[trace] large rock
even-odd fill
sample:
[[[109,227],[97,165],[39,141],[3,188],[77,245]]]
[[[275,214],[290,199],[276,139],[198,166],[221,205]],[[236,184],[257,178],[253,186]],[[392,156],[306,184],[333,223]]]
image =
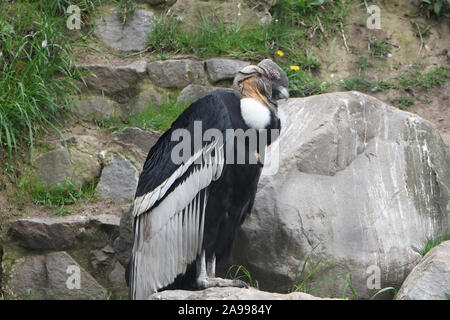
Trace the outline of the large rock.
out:
[[[300,292],[294,292],[287,294],[274,293],[262,291],[253,288],[243,289],[245,288],[227,287],[214,287],[198,291],[176,290],[168,290],[152,294],[149,298],[149,300],[328,300],[328,299],[316,297],[306,293]]]
[[[133,207],[132,206],[124,208],[120,222],[119,235],[114,241],[115,258],[120,262],[123,267],[125,267],[128,265],[131,254],[134,241],[133,218],[132,211]]]
[[[96,189],[100,197],[104,199],[112,198],[116,200],[133,200],[134,198],[139,176],[137,169],[129,160],[120,155],[114,155],[105,166],[102,171],[101,177]]]
[[[93,216],[89,217],[77,215],[73,215],[59,218],[48,218],[44,217],[36,218],[23,218],[12,222],[8,234],[12,241],[17,243],[24,248],[34,250],[65,250],[73,248],[81,241],[87,237],[92,244],[100,237],[99,233],[105,234],[104,238],[113,237],[117,236],[119,233],[120,218],[113,215],[104,214],[104,215]]]
[[[406,279],[399,291],[396,298],[398,300],[446,300],[446,294],[450,296],[450,240],[448,240],[435,247],[427,253],[417,266],[416,265]]]
[[[305,98],[291,99],[280,104],[286,115],[287,124],[279,139],[279,152],[271,152],[273,161],[278,154],[279,170],[270,176],[265,168],[259,184],[253,211],[241,228],[233,255],[234,263],[244,265],[264,290],[284,292],[299,284],[302,266],[307,265],[303,277],[309,274],[315,264],[320,263],[309,282],[322,280],[316,293],[322,296],[342,296],[345,281],[343,275],[352,274],[352,285],[359,298],[369,298],[381,288],[389,286],[399,288],[408,274],[419,261],[427,239],[443,233],[447,227],[446,203],[450,197],[450,152],[433,125],[413,114],[401,111],[369,96],[355,92],[333,93]]]
[[[166,88],[183,88],[192,83],[195,84],[202,84],[206,83],[204,64],[202,61],[198,61],[187,59],[183,59],[181,60],[175,60],[155,61],[147,64],[147,70],[150,80],[157,85]]]
[[[105,94],[112,97],[119,103],[127,103],[138,94],[138,83],[146,74],[146,62],[141,60],[125,65],[97,64],[82,64],[78,66],[80,70],[89,70],[91,73],[83,77],[88,88],[94,93]]]
[[[249,62],[237,60],[229,59],[217,58],[214,58],[206,60],[206,68],[211,81],[216,82],[223,80],[233,80],[237,72],[246,66],[251,64]]]
[[[17,260],[12,267],[10,271],[6,289],[8,293],[17,298],[62,300],[85,299],[105,299],[107,295],[107,291],[68,254],[62,251],[41,255],[36,255],[26,256]],[[79,282],[76,276],[79,275]]]
[[[76,185],[80,185],[91,182],[100,175],[101,167],[100,160],[97,155],[95,149],[90,142],[91,138],[82,136],[72,139],[77,144],[68,143],[69,149],[61,144],[56,144],[51,151],[43,152],[35,158],[34,163],[37,178],[47,187],[52,187],[58,184],[68,183],[69,180]]]
[[[182,102],[190,103],[195,101],[204,95],[210,92],[221,88],[217,87],[213,87],[205,86],[200,85],[190,84],[181,91],[177,98],[177,103],[184,103]]]
[[[142,152],[144,152],[146,156],[150,149],[157,141],[159,137],[157,134],[137,128],[128,128],[124,130],[116,133],[115,132],[116,139],[121,142],[135,145],[140,148]]]
[[[96,119],[108,119],[114,116],[119,117],[122,115],[122,111],[116,102],[106,97],[98,95],[87,95],[83,96],[74,96],[73,99],[76,109],[77,113],[84,118],[89,120]]]
[[[158,109],[161,105],[169,100],[169,96],[167,92],[163,91],[163,89],[154,86],[147,82],[151,82],[147,79],[141,82],[139,92],[131,106],[130,111],[131,114],[136,114],[141,113],[148,108]]]
[[[140,9],[136,10],[129,20],[124,25],[118,14],[118,9],[112,7],[108,13],[96,19],[95,22],[97,26],[95,30],[95,35],[107,46],[113,49],[121,51],[140,51],[146,48],[148,38],[148,34],[152,32],[154,28],[154,14],[150,11]]]

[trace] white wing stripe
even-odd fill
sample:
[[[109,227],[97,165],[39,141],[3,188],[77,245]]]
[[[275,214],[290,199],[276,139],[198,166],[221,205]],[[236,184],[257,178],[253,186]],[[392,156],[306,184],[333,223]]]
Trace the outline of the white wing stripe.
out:
[[[173,183],[177,179],[182,176],[195,161],[203,154],[207,153],[210,148],[214,146],[218,143],[214,142],[197,151],[195,154],[182,165],[176,169],[174,173],[164,181],[160,185],[150,192],[135,198],[134,205],[133,215],[136,216],[146,211],[158,200],[162,198]]]
[[[133,264],[131,290],[132,297],[136,299],[147,299],[150,294],[172,283],[177,276],[184,273],[188,265],[195,260],[202,250],[206,206],[208,193],[205,188],[214,180],[221,176],[223,165],[223,146],[218,147],[214,144],[206,147],[202,150],[203,164],[191,173],[186,179],[167,195],[165,199],[147,213],[142,215],[169,189],[171,184],[186,171],[188,162],[193,163],[195,159],[189,161],[178,170],[154,191],[136,199],[134,212],[136,216],[135,231],[135,244],[133,250]],[[215,156],[211,157],[210,151],[215,147]]]

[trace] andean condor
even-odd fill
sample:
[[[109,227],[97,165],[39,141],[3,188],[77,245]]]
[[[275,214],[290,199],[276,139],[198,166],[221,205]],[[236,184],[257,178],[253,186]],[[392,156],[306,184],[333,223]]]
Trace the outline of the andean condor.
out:
[[[230,253],[237,229],[252,208],[263,163],[260,154],[273,138],[271,133],[282,128],[276,98],[290,96],[287,90],[288,79],[283,70],[269,58],[257,64],[244,67],[235,77],[232,90],[217,90],[205,95],[189,106],[159,139],[149,152],[139,179],[134,202],[134,245],[127,273],[131,299],[146,299],[154,292],[165,289],[200,289],[216,286],[244,286],[243,281],[215,278],[215,263]],[[259,141],[255,144],[251,142],[250,135],[238,136],[237,132],[253,132]]]

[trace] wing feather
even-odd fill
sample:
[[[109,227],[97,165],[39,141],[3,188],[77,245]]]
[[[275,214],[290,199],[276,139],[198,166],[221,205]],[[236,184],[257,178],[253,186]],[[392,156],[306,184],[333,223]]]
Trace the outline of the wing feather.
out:
[[[152,293],[172,283],[177,276],[186,272],[187,266],[195,260],[202,250],[205,219],[205,212],[208,195],[208,188],[212,182],[220,178],[224,168],[225,156],[224,139],[211,140],[202,144],[201,148],[191,151],[192,156],[176,167],[170,160],[171,149],[175,145],[170,139],[170,132],[177,128],[187,128],[191,131],[193,121],[200,119],[204,125],[203,130],[214,128],[224,133],[227,128],[231,126],[227,110],[219,98],[213,95],[203,102],[199,100],[188,108],[187,115],[181,116],[150,151],[140,177],[133,209],[135,234],[130,276],[130,294],[133,299],[145,299]]]

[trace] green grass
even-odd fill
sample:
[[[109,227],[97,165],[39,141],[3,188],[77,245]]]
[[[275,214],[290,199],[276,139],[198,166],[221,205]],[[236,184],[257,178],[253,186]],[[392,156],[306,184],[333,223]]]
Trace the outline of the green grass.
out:
[[[21,201],[25,198],[30,197],[33,202],[38,205],[42,205],[46,207],[55,209],[55,214],[59,216],[63,216],[69,211],[66,206],[75,204],[82,199],[86,199],[91,201],[95,199],[95,183],[90,183],[80,186],[76,184],[71,180],[67,180],[63,183],[48,187],[36,178],[27,176],[19,182],[15,197],[16,201]]]
[[[120,131],[130,127],[137,127],[143,129],[148,129],[156,131],[163,132],[170,128],[171,125],[191,103],[185,102],[177,103],[176,98],[173,97],[158,107],[152,106],[150,102],[148,106],[143,112],[137,114],[133,114],[124,119],[114,117],[107,119],[97,119],[95,120],[98,126],[113,131]]]
[[[157,54],[192,54],[201,59],[216,56],[227,56],[250,57],[257,59],[273,55],[275,49],[273,45],[275,38],[280,33],[276,33],[274,24],[267,24],[263,26],[255,26],[244,28],[243,24],[237,23],[230,26],[224,23],[220,17],[216,16],[208,18],[202,14],[200,27],[195,30],[191,31],[184,30],[180,27],[180,23],[169,16],[164,16],[156,21],[154,31],[149,35],[148,44],[151,51]]]
[[[404,89],[417,88],[425,90],[426,92],[430,92],[435,86],[439,86],[450,80],[450,67],[446,65],[441,65],[436,67],[432,70],[426,73],[421,73],[422,65],[416,65],[412,70],[404,74],[397,78],[400,87]]]
[[[0,9],[0,148],[8,151],[10,161],[13,157],[13,152],[26,143],[32,149],[36,135],[50,128],[57,130],[59,117],[67,114],[70,109],[71,103],[70,95],[76,93],[77,89],[73,80],[82,78],[82,74],[74,67],[74,58],[72,52],[72,45],[76,42],[66,35],[66,16],[63,10],[68,1],[52,1],[39,0],[31,2],[27,1],[1,2]],[[93,5],[93,1],[74,1],[73,3],[87,6]]]
[[[393,101],[394,105],[401,109],[402,110],[407,110],[409,106],[410,106],[414,104],[414,99],[410,97],[400,96],[401,97],[394,98]]]
[[[445,241],[450,240],[450,200],[449,200],[446,206],[447,220],[447,231],[443,234],[437,236],[433,238],[427,239],[422,255],[423,255],[427,254],[430,250],[438,245],[442,242]]]
[[[244,266],[240,265],[232,265],[228,270],[226,276],[228,278],[230,278],[234,280],[241,280],[247,283],[248,285],[257,289],[259,289],[259,285],[258,280],[253,279],[250,273]]]
[[[136,9],[136,5],[134,1],[132,0],[114,0],[114,2],[117,6],[118,8],[118,12],[120,20],[121,21],[123,26],[132,18],[134,14]]]
[[[384,59],[388,57],[387,56],[390,50],[391,46],[386,42],[382,40],[369,40],[370,49],[369,52],[370,56],[372,57]]]
[[[218,16],[208,17],[201,15],[201,22],[196,29],[188,31],[182,29],[180,23],[168,16],[164,16],[156,21],[154,32],[149,35],[148,43],[150,50],[158,56],[167,58],[171,55],[194,55],[201,59],[220,56],[238,57],[253,61],[258,61],[265,58],[272,58],[287,72],[290,80],[291,96],[306,96],[325,92],[330,85],[316,78],[314,72],[318,70],[323,63],[308,49],[311,44],[315,46],[325,43],[329,37],[334,36],[345,21],[345,17],[348,13],[348,8],[342,1],[320,0],[313,1],[295,0],[282,0],[271,11],[273,19],[270,23],[263,25],[250,25],[240,22],[230,25],[225,24]],[[300,70],[294,71],[290,70],[290,66],[299,66]],[[281,57],[276,54],[278,49],[285,54]]]

